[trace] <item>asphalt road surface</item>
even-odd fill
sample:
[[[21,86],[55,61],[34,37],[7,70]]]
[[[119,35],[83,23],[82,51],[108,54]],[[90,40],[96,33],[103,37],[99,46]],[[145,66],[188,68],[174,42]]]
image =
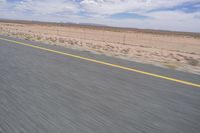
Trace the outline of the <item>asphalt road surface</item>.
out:
[[[13,43],[6,41],[0,40],[0,133],[200,133],[200,88],[150,76],[96,63],[62,55]],[[198,84],[200,84],[200,76],[196,75],[157,67],[113,58],[80,51],[66,49],[58,46],[54,46],[22,40],[14,39],[23,42],[47,48],[104,61],[153,73],[171,77]]]

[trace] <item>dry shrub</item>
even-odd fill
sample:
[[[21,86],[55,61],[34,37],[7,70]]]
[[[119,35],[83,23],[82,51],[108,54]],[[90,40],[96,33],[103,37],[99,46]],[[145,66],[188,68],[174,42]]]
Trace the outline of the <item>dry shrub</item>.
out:
[[[130,50],[130,48],[125,48],[127,49],[122,49],[120,52],[123,54],[129,54]]]
[[[59,38],[59,43],[64,43],[66,41],[62,38]]]
[[[188,64],[193,66],[197,66],[199,63],[199,61],[193,58],[188,58],[190,59],[187,59]]]
[[[42,38],[39,36],[37,36],[37,40],[41,40]]]
[[[71,40],[68,40],[68,44],[73,45],[74,45],[74,44],[73,40],[69,39]]]
[[[33,37],[27,34],[23,35],[25,36],[25,40],[31,40],[32,38]]]

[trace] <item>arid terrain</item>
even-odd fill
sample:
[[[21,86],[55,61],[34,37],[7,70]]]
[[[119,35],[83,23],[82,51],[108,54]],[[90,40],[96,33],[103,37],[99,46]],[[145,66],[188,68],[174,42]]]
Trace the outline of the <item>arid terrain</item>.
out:
[[[85,26],[69,24],[68,25],[54,24],[49,23],[19,22],[2,21],[0,24],[0,34],[29,40],[38,41],[54,45],[60,45],[65,47],[70,48],[98,53],[130,60],[138,61],[143,63],[147,63],[179,70],[200,74],[200,33],[187,33],[169,32],[161,31],[129,29],[115,28],[105,27]]]

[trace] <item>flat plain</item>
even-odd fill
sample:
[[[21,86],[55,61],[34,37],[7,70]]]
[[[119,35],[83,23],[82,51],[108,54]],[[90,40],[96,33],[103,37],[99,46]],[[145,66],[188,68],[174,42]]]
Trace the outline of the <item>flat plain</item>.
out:
[[[117,28],[102,26],[91,26],[85,25],[67,24],[45,23],[41,22],[19,21],[0,21],[0,34],[5,35],[21,38],[28,40],[43,42],[48,44],[64,46],[64,47],[86,51],[94,52],[99,54],[103,54],[116,57],[140,62],[145,63],[152,64],[160,66],[189,72],[193,73],[200,74],[200,33],[193,33],[171,32],[167,31],[145,30],[122,28]]]

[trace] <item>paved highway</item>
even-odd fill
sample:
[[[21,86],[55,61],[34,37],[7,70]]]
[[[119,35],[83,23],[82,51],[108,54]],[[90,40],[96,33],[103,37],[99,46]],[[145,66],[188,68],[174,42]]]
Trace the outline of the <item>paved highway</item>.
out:
[[[182,83],[140,73],[118,68],[100,63],[82,59],[32,47],[0,39],[0,133],[200,133],[200,87],[197,87],[200,83],[200,76],[196,75],[157,67],[123,60],[90,53],[67,49],[60,47],[0,36],[1,38],[5,38],[28,44],[35,46],[71,54],[80,57],[85,57],[131,68],[154,74],[181,80],[186,81],[197,86]]]

